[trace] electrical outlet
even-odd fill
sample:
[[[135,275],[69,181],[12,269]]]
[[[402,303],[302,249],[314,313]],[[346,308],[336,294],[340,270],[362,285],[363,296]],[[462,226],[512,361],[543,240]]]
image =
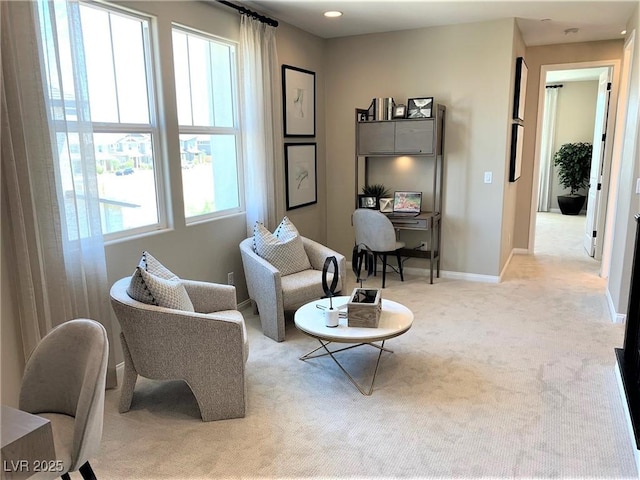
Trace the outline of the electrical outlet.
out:
[[[421,250],[425,251],[428,250],[427,243],[428,242],[421,242],[420,249]]]
[[[228,285],[234,285],[234,272],[229,272],[228,275]]]

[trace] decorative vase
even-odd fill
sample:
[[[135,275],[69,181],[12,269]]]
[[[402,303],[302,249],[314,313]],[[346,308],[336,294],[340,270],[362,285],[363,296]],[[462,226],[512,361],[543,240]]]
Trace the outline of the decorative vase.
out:
[[[557,198],[559,207],[562,214],[567,215],[578,215],[582,209],[586,199],[586,196],[580,195],[559,195]]]

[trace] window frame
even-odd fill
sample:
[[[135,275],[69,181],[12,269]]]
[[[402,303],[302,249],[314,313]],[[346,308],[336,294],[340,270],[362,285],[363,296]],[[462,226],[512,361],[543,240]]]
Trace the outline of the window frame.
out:
[[[142,38],[144,51],[147,95],[147,104],[149,111],[149,124],[121,122],[100,122],[91,120],[92,132],[96,134],[150,134],[153,153],[153,162],[156,200],[157,222],[150,224],[108,233],[103,233],[103,237],[106,244],[168,229],[168,211],[165,175],[166,169],[166,150],[163,143],[159,138],[167,132],[160,128],[158,119],[160,112],[158,94],[162,92],[157,86],[158,74],[156,58],[157,32],[158,27],[156,17],[106,2],[84,1],[80,0],[80,6],[96,9],[146,22]]]
[[[211,33],[177,22],[171,22],[171,29],[172,47],[171,51],[172,61],[172,72],[174,76],[174,90],[176,103],[175,107],[177,132],[179,141],[181,135],[233,135],[235,139],[237,186],[238,190],[238,206],[204,214],[187,217],[184,205],[184,190],[183,194],[183,213],[186,226],[194,225],[245,212],[243,155],[242,151],[243,141],[243,133],[240,126],[239,83],[238,43]],[[175,89],[175,61],[173,45],[173,36],[174,30],[186,35],[199,37],[208,41],[215,42],[231,48],[230,54],[231,58],[231,94],[233,114],[233,126],[228,127],[181,125],[177,114],[178,110],[178,101]],[[181,182],[184,187],[181,167]]]

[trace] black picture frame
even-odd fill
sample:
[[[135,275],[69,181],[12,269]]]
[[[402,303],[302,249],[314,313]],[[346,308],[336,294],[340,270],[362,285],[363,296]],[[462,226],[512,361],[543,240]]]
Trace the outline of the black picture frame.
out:
[[[285,143],[285,174],[286,196],[286,210],[292,210],[317,203],[317,154],[316,143]]]
[[[393,113],[392,118],[395,119],[402,119],[406,117],[407,111],[407,106],[403,104],[397,104],[393,109]]]
[[[378,209],[378,201],[377,197],[363,194],[358,194],[358,208]]]
[[[282,69],[283,120],[284,132],[284,137],[315,137],[316,133],[316,121],[315,117],[316,105],[316,89],[315,72],[292,66],[283,64]]]
[[[418,97],[414,98],[409,98],[407,102],[407,109],[406,118],[431,118],[433,115],[433,97]]]
[[[359,122],[365,122],[370,120],[369,116],[369,112],[368,109],[364,109],[356,108],[356,121]]]
[[[512,126],[511,151],[510,156],[510,161],[509,182],[515,182],[520,178],[521,172],[523,145],[524,126],[518,123],[513,123]]]
[[[527,79],[528,77],[528,68],[523,57],[517,57],[516,62],[513,110],[513,120],[517,120],[524,121]]]

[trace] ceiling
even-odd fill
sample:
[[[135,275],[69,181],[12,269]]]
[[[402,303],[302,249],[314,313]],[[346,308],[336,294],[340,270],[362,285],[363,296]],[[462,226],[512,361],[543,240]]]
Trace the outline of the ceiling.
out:
[[[639,1],[555,1],[545,0],[533,1],[523,0],[501,1],[468,0],[464,1],[401,0],[253,0],[241,2],[247,7],[297,27],[322,38],[331,38],[445,25],[479,22],[507,18],[516,18],[526,46],[581,42],[622,38],[621,33]],[[338,10],[344,13],[342,17],[329,19],[321,15],[328,10]],[[569,29],[579,29],[574,33],[565,33]]]

